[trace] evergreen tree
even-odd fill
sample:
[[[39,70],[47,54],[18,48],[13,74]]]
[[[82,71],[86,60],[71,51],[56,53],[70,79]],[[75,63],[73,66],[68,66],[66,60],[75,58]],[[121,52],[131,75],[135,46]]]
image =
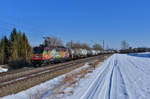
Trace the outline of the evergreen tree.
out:
[[[3,38],[2,37],[0,44],[0,63],[3,64],[4,64],[5,52],[4,53],[5,49],[4,51],[5,47],[5,46]]]
[[[11,33],[10,37],[10,41],[12,41],[12,43],[15,39],[17,35],[17,31],[15,27]]]
[[[22,33],[20,30],[18,33],[15,27],[11,33],[9,41],[6,36],[1,39],[0,42],[0,64],[5,64],[9,62],[12,65],[16,67],[21,66],[29,62],[30,58],[31,50],[30,43],[29,45],[28,39],[25,34],[26,33]],[[8,61],[9,60],[11,61]]]
[[[6,36],[4,36],[5,48],[5,64],[8,63],[9,58],[10,54],[10,42]]]
[[[31,52],[31,48],[27,38],[25,34],[26,33],[23,33],[22,38],[23,42],[22,47],[22,56],[24,56],[25,61],[28,62],[30,58]]]
[[[11,61],[17,60],[19,58],[18,51],[18,46],[19,44],[17,38],[17,32],[15,28],[14,28],[10,36],[10,49],[11,57]]]
[[[9,54],[9,41],[6,36],[2,38],[0,42],[0,64],[6,64],[8,62]]]
[[[11,34],[10,39],[11,45],[10,43],[11,52],[11,56],[10,54],[11,60],[11,62],[15,63],[15,65],[18,64],[23,65],[27,63],[28,61],[29,63],[31,51],[30,43],[29,45],[28,40],[24,32],[23,34],[21,31],[17,32],[16,29],[13,29],[12,33]]]

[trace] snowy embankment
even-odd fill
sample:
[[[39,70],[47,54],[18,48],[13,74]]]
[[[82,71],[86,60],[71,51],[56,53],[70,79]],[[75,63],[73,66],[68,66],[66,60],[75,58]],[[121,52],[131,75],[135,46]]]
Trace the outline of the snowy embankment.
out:
[[[7,72],[8,70],[8,69],[0,67],[0,73],[3,72]]]
[[[90,85],[90,84],[94,78],[98,73],[98,71],[93,73],[85,74],[85,78],[84,75],[80,75],[79,71],[85,70],[85,69],[90,67],[90,64],[89,66],[87,62],[85,65],[81,67],[74,70],[73,71],[63,75],[57,77],[53,79],[39,85],[33,87],[24,91],[18,93],[3,97],[2,99],[34,99],[38,97],[39,98],[40,96],[40,99],[46,99],[65,98],[65,99],[68,98],[72,97],[72,98],[76,99],[76,95],[77,97],[81,97],[82,94],[78,94],[78,90],[82,91],[83,93],[85,89],[86,91],[86,87],[89,87],[87,86],[84,88],[80,88],[86,85],[82,85],[83,83],[87,85],[87,84]],[[76,81],[80,81],[78,82],[74,82],[76,83],[72,85],[68,85],[67,83],[71,81],[68,81],[64,84],[61,83],[64,82],[65,77],[69,75],[74,75],[72,74],[77,74],[75,78],[75,80]],[[58,89],[59,91],[60,89],[57,88],[60,86],[61,86],[61,90],[61,91],[65,92],[63,94],[61,93],[55,93]],[[81,84],[80,86],[80,82],[83,82]],[[74,80],[74,79],[70,79],[73,80]],[[82,76],[84,77],[81,77]],[[63,87],[65,88],[62,88]]]

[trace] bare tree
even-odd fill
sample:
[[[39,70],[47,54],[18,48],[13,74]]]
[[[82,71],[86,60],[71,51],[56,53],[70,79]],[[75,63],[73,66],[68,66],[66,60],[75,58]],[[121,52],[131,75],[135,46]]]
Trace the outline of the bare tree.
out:
[[[81,48],[81,43],[79,42],[73,43],[75,42],[69,41],[71,42],[67,42],[66,45],[68,48],[74,48],[72,49],[77,48]]]
[[[94,44],[93,47],[94,50],[103,50],[102,46],[99,44]]]
[[[79,45],[82,47],[80,48],[87,49],[92,49],[90,47],[87,43],[83,43]]]
[[[66,43],[66,47],[71,48],[75,47],[74,46],[74,45],[73,41],[68,42]]]
[[[124,40],[121,42],[121,49],[126,50],[124,49],[129,49],[129,47],[130,47],[128,42]]]
[[[73,41],[67,42],[66,45],[68,48],[74,48],[72,49],[77,48],[90,49],[90,47],[87,43],[83,43],[77,42],[75,43]]]
[[[44,45],[47,46],[63,46],[63,44],[62,40],[54,36],[52,37],[44,37]]]
[[[81,48],[81,44],[82,43],[78,42],[73,44],[73,48]]]

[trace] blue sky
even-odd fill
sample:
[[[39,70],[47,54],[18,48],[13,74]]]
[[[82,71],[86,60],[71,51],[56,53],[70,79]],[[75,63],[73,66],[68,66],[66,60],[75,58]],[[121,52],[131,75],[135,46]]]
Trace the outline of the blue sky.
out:
[[[150,1],[148,0],[0,0],[0,36],[5,35],[9,35],[13,27],[15,27],[19,30],[25,32],[29,38],[31,45],[37,45],[43,42],[42,36],[49,36],[53,35],[59,37],[65,42],[72,40],[75,41],[86,42],[92,45],[91,40],[102,44],[102,40],[105,40],[105,46],[108,46],[110,48],[120,48],[120,42],[123,40],[127,40],[131,46],[135,47],[144,46],[150,47]]]

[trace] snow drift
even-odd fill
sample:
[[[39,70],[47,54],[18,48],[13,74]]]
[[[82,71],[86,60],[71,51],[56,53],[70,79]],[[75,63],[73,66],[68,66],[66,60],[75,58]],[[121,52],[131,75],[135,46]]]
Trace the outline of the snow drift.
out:
[[[3,72],[7,72],[8,70],[8,69],[0,67],[0,73]]]

